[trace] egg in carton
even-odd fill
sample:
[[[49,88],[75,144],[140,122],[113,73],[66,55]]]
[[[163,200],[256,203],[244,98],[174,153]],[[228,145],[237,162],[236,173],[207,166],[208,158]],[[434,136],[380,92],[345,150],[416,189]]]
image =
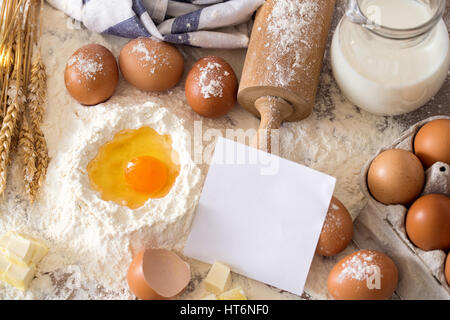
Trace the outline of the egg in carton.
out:
[[[360,183],[363,194],[369,199],[369,206],[373,207],[391,226],[406,246],[415,254],[420,258],[429,269],[431,273],[448,292],[450,295],[450,287],[446,280],[444,271],[447,254],[442,250],[438,250],[424,251],[415,246],[409,239],[406,232],[405,221],[408,210],[404,205],[386,205],[374,199],[369,191],[367,183],[367,177],[370,165],[377,156],[384,151],[391,149],[401,149],[413,152],[414,139],[416,134],[422,126],[434,120],[441,119],[450,119],[450,117],[438,116],[429,118],[418,123],[407,130],[391,145],[380,149],[374,157],[366,163],[361,172],[360,179]],[[425,171],[425,184],[421,196],[436,193],[450,196],[450,165],[442,162],[437,162]]]

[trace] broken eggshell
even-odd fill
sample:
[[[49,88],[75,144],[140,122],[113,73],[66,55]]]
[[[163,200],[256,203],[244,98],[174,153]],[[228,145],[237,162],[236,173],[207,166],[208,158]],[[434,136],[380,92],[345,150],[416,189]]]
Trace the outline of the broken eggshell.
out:
[[[145,249],[137,254],[130,265],[127,276],[127,279],[130,290],[140,299],[145,300],[160,300],[173,298],[180,294],[186,287],[190,281],[191,276],[189,264],[182,260],[177,254],[165,249]]]

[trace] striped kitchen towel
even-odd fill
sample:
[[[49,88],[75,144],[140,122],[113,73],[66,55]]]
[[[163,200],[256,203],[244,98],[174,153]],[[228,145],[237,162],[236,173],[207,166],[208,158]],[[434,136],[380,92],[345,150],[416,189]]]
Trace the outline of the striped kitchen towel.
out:
[[[100,33],[109,34],[128,38],[151,37],[177,44],[184,44],[198,47],[211,48],[242,48],[247,47],[249,39],[248,23],[255,11],[263,4],[265,0],[47,0],[51,5],[84,24],[87,28]]]

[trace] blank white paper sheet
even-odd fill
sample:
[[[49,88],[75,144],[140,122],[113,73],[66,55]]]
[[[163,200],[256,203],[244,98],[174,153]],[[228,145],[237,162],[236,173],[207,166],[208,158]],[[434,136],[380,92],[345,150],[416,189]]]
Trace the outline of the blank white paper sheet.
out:
[[[306,280],[335,186],[335,178],[290,161],[220,137],[217,142],[214,154],[184,252],[186,256],[211,264],[217,261],[227,264],[232,271],[298,295],[302,294]]]

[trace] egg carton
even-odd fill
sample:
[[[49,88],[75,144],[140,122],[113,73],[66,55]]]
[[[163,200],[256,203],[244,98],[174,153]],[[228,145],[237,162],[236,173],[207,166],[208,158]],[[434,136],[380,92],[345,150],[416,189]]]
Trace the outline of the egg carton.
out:
[[[387,221],[390,226],[402,241],[426,266],[432,275],[447,291],[450,295],[450,287],[447,283],[444,273],[445,262],[447,255],[443,250],[424,251],[415,246],[409,239],[406,233],[405,222],[407,212],[407,208],[402,205],[386,205],[373,198],[369,191],[367,183],[367,177],[369,168],[374,158],[384,151],[391,149],[401,149],[413,152],[414,137],[421,127],[427,123],[439,119],[450,119],[450,117],[442,116],[435,116],[427,119],[416,124],[403,133],[402,136],[389,146],[381,148],[373,158],[366,163],[361,172],[360,179],[360,183],[363,194],[369,199],[368,204],[375,211],[381,215],[381,219]],[[425,172],[425,186],[421,195],[435,193],[444,194],[450,197],[450,165],[442,162],[437,162]]]

